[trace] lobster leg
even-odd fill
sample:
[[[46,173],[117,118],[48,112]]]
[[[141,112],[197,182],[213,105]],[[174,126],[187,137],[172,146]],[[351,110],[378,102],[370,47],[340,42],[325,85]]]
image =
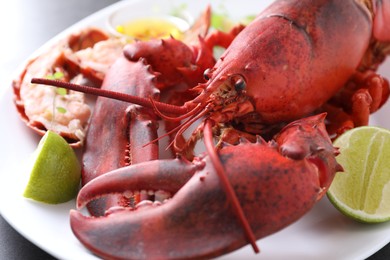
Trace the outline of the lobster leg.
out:
[[[356,126],[368,125],[369,114],[373,113],[379,109],[389,97],[390,90],[388,81],[380,76],[374,73],[368,73],[368,77],[367,75],[360,84],[361,86],[352,96],[352,116],[355,122]]]
[[[151,109],[143,108],[136,106],[113,100],[98,98],[95,107],[87,134],[86,139],[85,147],[82,160],[83,165],[82,176],[82,184],[84,185],[98,176],[118,168],[128,165],[158,158],[158,143],[153,143],[143,148],[143,145],[157,138],[157,118]],[[126,93],[139,96],[150,96],[157,97],[159,92],[153,85],[154,76],[144,64],[142,60],[135,62],[128,61],[125,57],[120,57],[112,66],[110,70],[107,74],[103,83],[102,89],[107,89],[107,87]],[[106,210],[114,205],[126,206],[129,202],[129,198],[121,196],[112,196],[96,201],[89,205],[89,209],[92,215],[99,216],[103,215]]]
[[[155,191],[165,189],[174,194],[172,198],[161,204],[109,212],[106,217],[90,218],[73,209],[70,216],[72,230],[80,241],[89,249],[101,257],[113,259],[160,259],[209,258],[230,252],[247,244],[247,240],[231,204],[227,203],[228,199],[210,157],[206,155],[195,160],[194,165],[180,159],[164,161],[159,160],[126,167],[106,174],[92,181],[82,188],[77,199],[80,208],[94,198],[117,192],[128,192],[135,188]],[[269,143],[260,139],[255,144],[244,141],[236,146],[225,146],[218,152],[218,156],[225,170],[225,174],[232,186],[248,221],[257,239],[267,236],[294,222],[309,210],[327,189],[336,171],[339,167],[335,160],[336,151],[330,142],[323,124],[324,115],[298,121],[285,127],[275,140]],[[179,184],[172,186],[171,182],[176,183],[179,177]]]
[[[334,138],[340,135],[344,132],[355,127],[366,125],[369,123],[369,116],[380,108],[385,103],[388,98],[390,93],[390,89],[388,81],[379,75],[372,71],[369,70],[365,72],[356,72],[347,83],[344,88],[327,103],[322,108],[329,113],[329,120],[328,131]]]
[[[209,48],[210,49],[211,49],[216,46],[219,46],[224,48],[228,48],[228,47],[234,39],[244,28],[244,26],[240,24],[240,25],[233,27],[229,32],[215,31],[208,35],[205,41]]]

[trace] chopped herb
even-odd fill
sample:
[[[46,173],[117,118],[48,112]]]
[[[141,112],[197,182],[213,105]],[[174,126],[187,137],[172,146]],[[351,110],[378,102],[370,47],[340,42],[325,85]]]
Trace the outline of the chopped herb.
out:
[[[56,92],[58,95],[65,96],[67,94],[67,90],[64,88],[56,88]]]
[[[57,79],[62,79],[64,76],[65,75],[61,72],[55,72],[54,74],[54,78]]]
[[[56,107],[56,108],[58,112],[63,114],[66,113],[67,110],[65,108],[61,107]]]
[[[212,15],[211,20],[211,26],[216,29],[222,31],[226,32],[230,30],[237,22],[235,22],[231,19],[228,16],[225,12],[221,13],[215,13],[215,11]],[[239,21],[241,24],[246,25],[253,21],[256,17],[256,15],[248,15]]]
[[[211,26],[216,29],[220,31],[223,26],[223,20],[225,19],[223,15],[215,13],[212,13],[211,22]]]
[[[57,72],[56,72],[52,74],[47,75],[46,77],[47,79],[58,80],[63,78],[64,77],[64,73],[63,73],[59,71]]]

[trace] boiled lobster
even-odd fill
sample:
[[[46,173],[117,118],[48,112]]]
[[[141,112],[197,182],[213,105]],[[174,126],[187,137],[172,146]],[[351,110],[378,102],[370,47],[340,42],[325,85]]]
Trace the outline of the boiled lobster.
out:
[[[389,97],[389,83],[374,72],[390,51],[390,32],[384,27],[390,16],[390,1],[281,0],[276,1],[247,26],[233,31],[237,35],[213,67],[204,71],[206,81],[191,89],[197,96],[180,106],[159,102],[151,97],[132,96],[110,90],[97,90],[78,85],[44,79],[33,79],[34,83],[54,85],[129,102],[151,109],[165,121],[182,122],[169,133],[176,133],[174,140],[175,151],[186,155],[196,141],[204,136],[208,154],[196,156],[191,164],[183,158],[166,161],[156,160],[118,169],[89,181],[80,191],[78,202],[80,207],[93,199],[109,193],[122,192],[130,197],[134,194],[130,190],[151,190],[150,197],[154,196],[156,190],[165,190],[175,195],[165,203],[152,205],[147,201],[138,205],[139,209],[121,208],[106,208],[106,217],[90,219],[74,211],[70,214],[72,229],[83,244],[98,255],[109,258],[188,258],[211,257],[226,253],[250,242],[256,251],[255,240],[279,230],[297,219],[310,209],[328,188],[336,171],[341,169],[335,161],[336,150],[332,146],[323,121],[325,114],[307,117],[325,111],[329,113],[326,123],[331,134],[338,134],[358,125],[367,124],[369,114],[380,108]],[[180,138],[184,131],[199,119],[204,120],[187,141]],[[129,55],[134,46],[124,48],[124,55],[131,63],[136,55]],[[150,42],[141,47],[143,53],[156,43]],[[200,40],[207,47],[214,35]],[[213,137],[218,138],[217,152],[213,146]],[[195,222],[205,226],[197,231]],[[241,141],[243,136],[256,142]],[[255,135],[263,135],[269,143]],[[215,229],[208,231],[208,224]],[[224,141],[232,145],[223,145]]]

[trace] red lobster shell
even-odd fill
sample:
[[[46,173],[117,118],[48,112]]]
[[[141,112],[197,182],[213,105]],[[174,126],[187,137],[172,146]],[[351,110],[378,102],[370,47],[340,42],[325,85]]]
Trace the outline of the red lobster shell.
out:
[[[83,207],[86,203],[105,194],[120,193],[129,193],[139,190],[154,191],[163,190],[175,195],[166,202],[145,203],[137,209],[117,208],[109,210],[104,217],[94,218],[87,217],[76,211],[71,211],[71,226],[74,233],[85,246],[99,256],[111,259],[159,259],[208,258],[227,253],[246,245],[247,240],[241,229],[231,204],[226,203],[227,198],[209,156],[204,155],[191,163],[181,157],[170,160],[156,160],[121,168],[105,174],[87,183],[80,191],[77,202],[79,208]],[[339,167],[335,160],[336,151],[333,147],[325,129],[323,122],[325,114],[303,119],[289,125],[271,142],[267,143],[259,137],[256,143],[242,142],[236,146],[226,146],[219,151],[218,155],[225,169],[227,178],[234,188],[246,216],[257,239],[267,236],[294,222],[304,214],[324,195]]]

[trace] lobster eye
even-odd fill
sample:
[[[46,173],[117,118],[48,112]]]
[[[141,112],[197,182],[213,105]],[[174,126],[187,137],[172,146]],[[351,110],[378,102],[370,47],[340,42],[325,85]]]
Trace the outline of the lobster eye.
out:
[[[203,76],[205,80],[209,80],[210,79],[212,75],[211,76],[212,73],[210,68],[209,68],[205,70]]]
[[[232,85],[234,86],[234,87],[236,91],[243,91],[246,87],[246,82],[242,76],[240,75],[236,75],[231,78]]]

